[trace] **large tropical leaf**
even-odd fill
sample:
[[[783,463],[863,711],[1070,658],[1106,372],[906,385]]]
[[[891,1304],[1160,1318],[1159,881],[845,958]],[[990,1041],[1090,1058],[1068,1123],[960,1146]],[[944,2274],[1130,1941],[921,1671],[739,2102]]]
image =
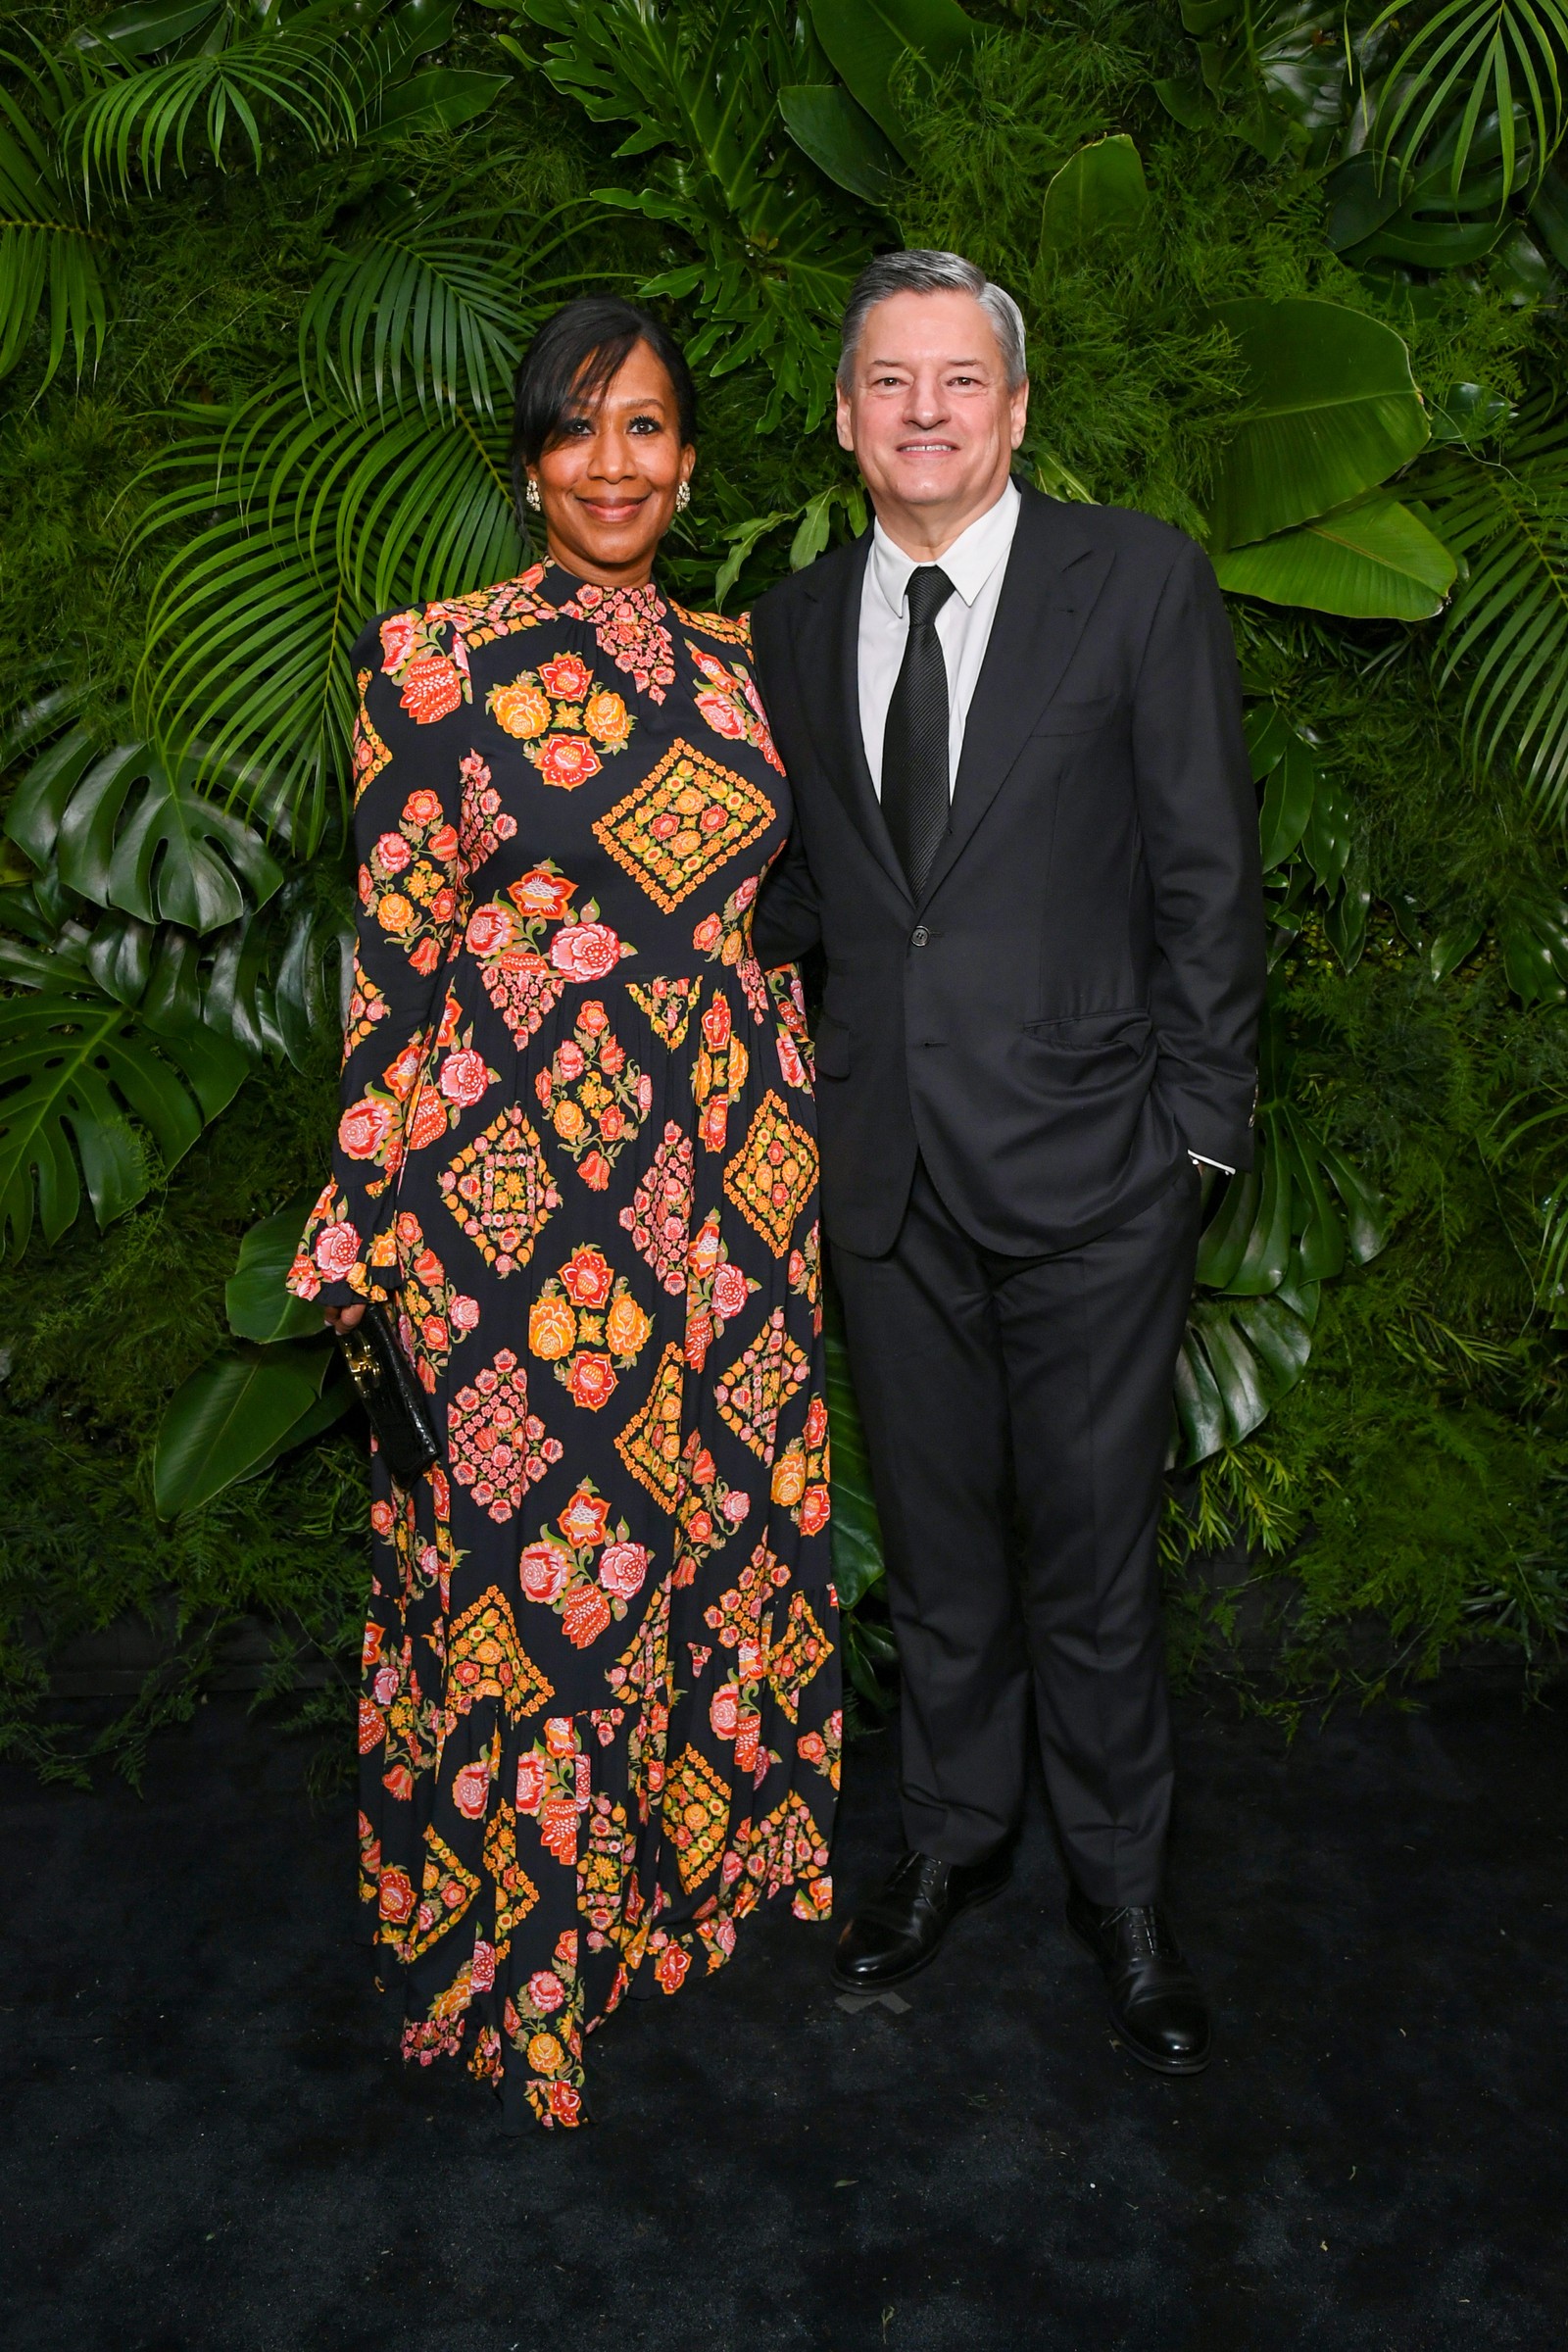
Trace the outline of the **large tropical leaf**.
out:
[[[1141,159],[1133,139],[1122,133],[1085,145],[1056,172],[1047,187],[1043,206],[1042,251],[1061,259],[1101,240],[1123,242],[1136,238],[1147,214],[1149,195]]]
[[[1548,813],[1559,818],[1568,807],[1568,429],[1560,423],[1538,424],[1511,447],[1506,465],[1453,457],[1427,490],[1439,528],[1466,568],[1446,615],[1440,655],[1440,675],[1446,682],[1466,676],[1465,725],[1484,758],[1515,757]]]
[[[1248,374],[1244,405],[1221,467],[1212,515],[1212,544],[1228,550],[1262,539],[1344,506],[1383,480],[1418,453],[1429,434],[1404,342],[1391,329],[1364,314],[1317,299],[1279,300],[1241,300],[1218,304],[1215,314],[1233,335]]]
[[[1193,1306],[1176,1368],[1175,1405],[1178,1434],[1176,1459],[1188,1468],[1250,1435],[1300,1378],[1308,1360],[1317,1306],[1316,1284],[1254,1298],[1199,1298]]]
[[[240,919],[249,899],[262,905],[282,885],[283,874],[259,836],[239,818],[193,792],[188,774],[172,775],[147,743],[122,742],[104,748],[96,731],[77,725],[45,753],[23,780],[6,815],[5,831],[39,866],[56,857],[63,885],[102,906],[120,908],[147,922],[170,921],[201,934]]]
[[[897,148],[907,153],[909,134],[894,97],[893,81],[911,54],[934,72],[960,63],[977,28],[956,0],[810,0],[811,22],[827,57],[857,102]]]
[[[80,217],[74,194],[58,168],[54,142],[59,122],[76,94],[61,66],[40,50],[35,60],[11,51],[0,52],[0,70],[15,77],[19,91],[0,84],[0,376],[16,368],[41,316],[48,317],[48,342],[41,385],[53,379],[70,345],[78,376],[102,345],[109,311],[102,268],[107,250],[103,235]]]
[[[1494,113],[1476,126],[1462,182],[1455,188],[1451,169],[1461,124],[1455,118],[1421,169],[1407,178],[1381,168],[1376,154],[1364,148],[1332,172],[1324,185],[1329,201],[1327,241],[1357,268],[1378,260],[1438,270],[1469,266],[1493,251],[1510,227],[1507,200],[1529,181],[1527,157],[1518,156],[1511,174],[1503,167],[1501,126]]]
[[[1439,613],[1457,573],[1455,559],[1416,513],[1385,491],[1376,491],[1298,527],[1214,556],[1220,587],[1232,592],[1351,618],[1424,619]]]
[[[376,609],[455,593],[515,571],[521,553],[498,428],[482,432],[464,412],[444,427],[416,415],[386,420],[306,401],[299,389],[283,385],[235,412],[185,411],[185,435],[147,469],[140,540],[197,525],[155,585],[138,693],[147,725],[172,761],[189,757],[205,778],[240,770],[243,796],[253,807],[273,795],[296,815],[302,847],[312,847],[340,800],[356,699],[348,653],[366,617]]]
[[[160,1430],[154,1459],[154,1498],[159,1517],[173,1520],[201,1507],[233,1483],[262,1470],[291,1444],[301,1442],[346,1409],[353,1396],[344,1382],[321,1394],[336,1361],[329,1342],[295,1341],[272,1348],[245,1348],[213,1356],[186,1381],[172,1399]]]
[[[802,151],[837,185],[878,207],[888,203],[900,162],[898,151],[847,89],[836,83],[804,83],[783,85],[777,94],[783,124]]]
[[[1556,150],[1564,131],[1563,61],[1568,52],[1568,11],[1559,0],[1446,0],[1412,34],[1380,80],[1372,132],[1376,150],[1404,178],[1411,177],[1432,145],[1446,131],[1449,194],[1458,197],[1479,130],[1491,116],[1496,119],[1503,178],[1511,188],[1517,168],[1528,157],[1536,177]],[[1376,21],[1373,31],[1404,20],[1403,0],[1395,0]]]
[[[825,1332],[827,1398],[831,1435],[831,1545],[835,1585],[842,1604],[852,1610],[884,1573],[882,1543],[862,1425],[860,1421],[837,1298],[830,1291]]]
[[[229,1327],[239,1338],[266,1344],[318,1333],[322,1325],[319,1305],[296,1298],[286,1290],[284,1279],[295,1255],[315,1198],[314,1188],[305,1188],[276,1211],[248,1230],[241,1243],[234,1273],[225,1287],[224,1301]]]
[[[87,969],[66,957],[10,953],[0,972],[28,991],[0,1000],[0,1246],[21,1252],[30,1235],[35,1210],[47,1241],[59,1239],[79,1213],[83,1185],[101,1228],[143,1199],[158,1170],[174,1165],[235,1094],[251,1063],[233,1043],[198,1028],[154,1036],[129,1008],[101,988]],[[145,1129],[158,1157],[150,1160],[135,1128]]]

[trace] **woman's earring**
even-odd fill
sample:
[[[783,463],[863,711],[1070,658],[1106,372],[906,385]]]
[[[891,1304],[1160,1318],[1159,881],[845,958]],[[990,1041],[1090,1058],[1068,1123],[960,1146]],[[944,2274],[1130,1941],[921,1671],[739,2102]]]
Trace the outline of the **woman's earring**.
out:
[[[526,506],[533,512],[540,512],[542,504],[541,496],[537,480],[530,476],[527,481],[524,496]]]
[[[675,498],[675,509],[677,513],[683,513],[689,508],[691,501],[691,495],[689,486],[685,481],[678,486]]]

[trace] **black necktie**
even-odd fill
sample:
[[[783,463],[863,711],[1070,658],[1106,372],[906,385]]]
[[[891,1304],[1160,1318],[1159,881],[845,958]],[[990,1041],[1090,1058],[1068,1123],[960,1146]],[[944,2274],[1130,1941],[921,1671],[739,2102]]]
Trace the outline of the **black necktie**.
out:
[[[949,821],[950,806],[948,678],[935,619],[953,591],[953,583],[938,566],[920,566],[910,574],[907,585],[908,630],[903,660],[888,710],[883,747],[881,804],[889,831],[915,899],[919,898]]]

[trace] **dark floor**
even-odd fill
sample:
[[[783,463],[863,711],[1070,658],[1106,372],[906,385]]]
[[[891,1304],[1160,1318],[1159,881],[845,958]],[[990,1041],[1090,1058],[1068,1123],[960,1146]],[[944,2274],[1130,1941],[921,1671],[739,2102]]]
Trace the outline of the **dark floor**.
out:
[[[832,1930],[754,1922],[733,1966],[706,1986],[618,2015],[591,2044],[596,2129],[506,2139],[486,2096],[460,2072],[404,2073],[350,1926],[351,1813],[307,1808],[303,1749],[221,1698],[157,1746],[144,1799],[116,1784],[89,1797],[0,1776],[11,1898],[0,1974],[8,2124],[0,2144],[0,2228],[10,2239],[0,2322],[6,2352],[569,2352],[612,2344],[631,2352],[956,2352],[995,2344],[1065,2352],[1568,2346],[1568,1703],[1522,1711],[1516,1690],[1472,1674],[1440,1687],[1421,1715],[1341,1713],[1288,1750],[1272,1729],[1186,1711],[1176,1912],[1218,2003],[1219,2056],[1204,2079],[1172,2084],[1143,2074],[1111,2044],[1092,1970],[1061,1934],[1059,1868],[1037,1821],[1009,1897],[965,1921],[904,2013],[837,2008],[824,1978]],[[853,1754],[836,1869],[851,1887],[892,1845],[892,1761],[884,1740]]]

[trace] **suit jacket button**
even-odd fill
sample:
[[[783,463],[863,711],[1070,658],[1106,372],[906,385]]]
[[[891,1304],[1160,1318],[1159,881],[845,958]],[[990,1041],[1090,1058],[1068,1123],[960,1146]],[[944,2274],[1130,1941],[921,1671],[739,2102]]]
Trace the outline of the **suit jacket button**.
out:
[[[911,935],[911,945],[918,948],[923,948],[928,942],[930,934],[926,926],[920,924]]]

